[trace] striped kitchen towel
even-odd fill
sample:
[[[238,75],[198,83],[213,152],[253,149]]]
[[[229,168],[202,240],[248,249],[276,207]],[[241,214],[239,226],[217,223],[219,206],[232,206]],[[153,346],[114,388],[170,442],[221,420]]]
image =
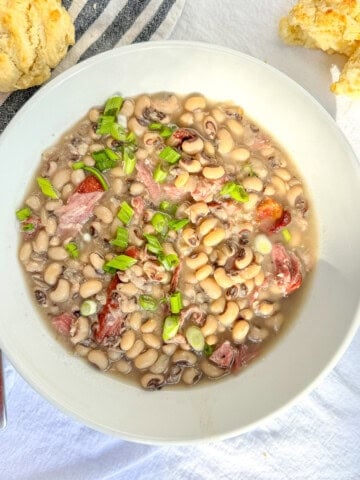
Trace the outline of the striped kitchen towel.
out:
[[[63,0],[63,4],[68,10],[75,23],[76,37],[76,44],[69,50],[67,55],[52,73],[52,78],[73,65],[94,55],[121,45],[135,43],[143,41],[164,39],[168,38],[181,14],[186,0]],[[11,119],[19,109],[40,87],[34,87],[26,90],[18,91],[8,94],[0,94],[0,134]]]

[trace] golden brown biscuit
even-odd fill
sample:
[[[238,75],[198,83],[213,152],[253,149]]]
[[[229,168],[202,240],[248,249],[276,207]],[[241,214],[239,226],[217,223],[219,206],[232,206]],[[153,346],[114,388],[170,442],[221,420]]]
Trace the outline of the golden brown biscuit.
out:
[[[347,62],[344,67],[341,73],[339,80],[331,85],[331,89],[334,93],[338,94],[351,96],[351,97],[360,99],[360,46],[352,55]]]
[[[8,92],[18,89],[22,89],[41,84],[50,77],[51,69],[55,67],[65,55],[69,45],[74,44],[75,39],[74,28],[70,16],[61,4],[61,0],[0,0],[0,92]]]
[[[360,44],[360,1],[356,0],[302,0],[292,8],[288,16],[281,19],[279,28],[282,39],[287,43],[297,45],[302,45],[309,48],[318,48],[330,53],[342,53],[350,56]]]

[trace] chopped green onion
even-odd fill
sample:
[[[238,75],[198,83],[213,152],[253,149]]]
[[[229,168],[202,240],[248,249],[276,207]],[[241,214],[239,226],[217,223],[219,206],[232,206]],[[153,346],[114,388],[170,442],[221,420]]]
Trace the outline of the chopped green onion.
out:
[[[285,228],[281,230],[282,235],[284,240],[286,240],[284,241],[288,243],[290,242],[292,237],[290,231],[286,228]]]
[[[103,115],[99,117],[99,119],[98,124],[96,132],[99,135],[110,134],[112,131],[113,127],[115,124],[115,116],[111,115]]]
[[[170,311],[175,314],[179,313],[183,307],[182,296],[181,292],[178,291],[170,295]]]
[[[163,126],[162,130],[160,132],[160,136],[165,139],[170,137],[172,134],[174,130],[174,129],[168,126]]]
[[[16,211],[16,216],[19,221],[23,221],[27,219],[31,216],[31,211],[29,207],[25,207]]]
[[[147,243],[147,250],[157,255],[162,253],[163,251],[162,245],[160,243],[158,239],[155,235],[151,234],[144,234],[145,239],[146,237]]]
[[[58,194],[54,188],[51,183],[47,178],[39,177],[38,176],[37,181],[37,182],[43,194],[53,199],[57,199],[59,198]]]
[[[245,173],[249,176],[254,177],[252,176],[257,176],[253,169],[252,164],[249,162],[248,162],[244,165],[243,169]]]
[[[163,169],[161,164],[159,163],[156,167],[154,171],[153,176],[154,180],[159,183],[162,183],[166,180],[167,176],[167,171],[166,171]]]
[[[69,254],[71,258],[78,258],[79,256],[79,251],[77,246],[75,242],[69,242],[65,247],[66,250]]]
[[[158,256],[159,261],[160,261],[165,268],[165,269],[169,271],[176,267],[179,263],[180,261],[177,255],[175,254],[171,254],[165,255],[160,253]]]
[[[120,206],[120,210],[118,211],[117,216],[125,225],[128,225],[132,218],[134,214],[134,211],[129,204],[125,201],[123,201]]]
[[[123,158],[124,162],[124,174],[128,175],[132,174],[135,168],[136,162],[136,158],[134,154],[129,148],[125,147],[124,150]]]
[[[180,320],[179,316],[175,315],[171,316],[169,316],[165,318],[164,322],[163,327],[162,337],[165,342],[173,338],[177,333],[180,326]]]
[[[159,131],[162,130],[163,126],[164,125],[158,122],[153,122],[148,125],[149,130],[155,131]]]
[[[117,123],[113,123],[110,128],[109,131],[110,135],[116,140],[120,142],[125,142],[126,140],[126,134],[125,130],[122,126]]]
[[[254,242],[254,249],[263,255],[269,254],[271,252],[272,248],[272,244],[269,238],[264,234],[259,234],[255,237]]]
[[[126,142],[131,144],[135,144],[137,140],[135,133],[131,131],[131,132],[128,133],[126,137]]]
[[[203,351],[205,344],[205,342],[203,334],[200,328],[196,326],[191,326],[185,331],[185,336],[188,342],[193,349],[197,351]]]
[[[214,351],[215,350],[215,346],[214,345],[210,345],[206,343],[205,343],[203,351],[204,355],[207,357],[211,356],[211,355]]]
[[[159,209],[164,212],[168,213],[170,215],[175,215],[175,214],[177,210],[178,206],[169,202],[165,200],[160,202]]]
[[[119,96],[116,96],[109,98],[106,103],[104,109],[104,115],[107,116],[116,116],[118,113],[121,107],[123,102],[123,98]]]
[[[110,169],[115,167],[119,158],[118,154],[109,148],[106,148],[100,151],[92,152],[92,157],[95,161],[95,166],[98,170],[102,171]]]
[[[35,226],[33,223],[26,223],[22,224],[22,230],[25,231],[30,231],[34,230]]]
[[[243,186],[237,183],[233,182],[227,182],[225,184],[220,192],[220,194],[224,196],[228,196],[239,202],[243,203],[248,202],[249,198],[249,196]]]
[[[106,263],[103,268],[105,272],[111,273],[115,273],[116,269],[117,270],[125,271],[132,266],[137,263],[137,260],[129,256],[123,254],[115,257],[111,260]]]
[[[159,154],[159,158],[171,164],[176,164],[174,163],[178,162],[181,157],[181,155],[175,150],[171,147],[170,146],[166,146]]]
[[[169,229],[177,231],[180,230],[190,222],[190,220],[185,218],[186,219],[176,219],[172,220],[167,224],[169,225]]]
[[[153,312],[157,310],[158,306],[158,302],[156,299],[149,295],[140,295],[139,300],[140,307],[144,310]]]
[[[118,227],[116,231],[116,238],[110,241],[110,245],[116,246],[122,249],[125,249],[128,245],[128,231],[123,227]]]
[[[92,167],[87,166],[83,167],[83,170],[87,171],[90,173],[91,173],[97,178],[104,189],[104,190],[108,190],[109,188],[109,187],[105,179],[101,173],[97,169],[93,167]]]
[[[161,137],[164,138],[169,138],[172,134],[174,130],[176,127],[174,126],[172,127],[156,122],[149,124],[148,128],[152,131],[158,131]]]
[[[97,310],[97,305],[95,301],[91,300],[87,300],[83,302],[80,308],[80,314],[83,316],[89,316],[95,314]]]
[[[77,170],[82,169],[85,167],[85,163],[81,161],[77,161],[79,162],[74,162],[71,167],[73,170]]]
[[[169,217],[165,214],[160,212],[156,212],[151,219],[151,223],[155,230],[157,232],[163,236],[167,233],[168,229],[168,225]]]

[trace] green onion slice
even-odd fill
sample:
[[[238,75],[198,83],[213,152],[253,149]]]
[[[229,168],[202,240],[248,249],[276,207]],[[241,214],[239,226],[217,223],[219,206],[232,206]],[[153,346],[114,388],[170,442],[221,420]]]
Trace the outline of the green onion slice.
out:
[[[179,266],[180,261],[177,255],[175,254],[171,254],[165,255],[160,253],[158,256],[159,261],[160,261],[165,268],[165,269],[169,271],[176,267],[178,264]]]
[[[78,247],[75,242],[69,242],[65,247],[66,250],[71,258],[78,258],[79,256],[79,252]]]
[[[32,212],[31,211],[29,207],[25,207],[16,211],[16,216],[19,221],[23,221],[29,218],[30,217]]]
[[[173,204],[165,200],[160,202],[159,209],[164,212],[169,214],[170,215],[175,215],[176,212],[178,207],[176,204]]]
[[[118,211],[117,216],[125,225],[128,225],[132,218],[134,214],[134,211],[130,205],[125,201],[123,201],[120,206],[120,210]]]
[[[124,249],[128,246],[128,231],[123,227],[118,227],[116,231],[116,238],[110,241],[110,244],[119,248]]]
[[[96,132],[98,135],[102,135],[111,134],[111,132],[115,123],[115,116],[111,115],[103,115],[99,117],[99,119],[98,124]]]
[[[30,231],[34,230],[35,226],[33,223],[26,223],[22,224],[22,230],[25,231]]]
[[[181,292],[178,291],[170,295],[170,309],[171,313],[176,314],[180,312],[183,307],[182,296]]]
[[[282,235],[284,240],[286,240],[284,241],[288,243],[290,242],[292,237],[290,231],[286,228],[285,228],[281,230]]]
[[[151,219],[151,223],[157,233],[161,234],[162,236],[166,235],[166,234],[168,230],[169,217],[165,214],[160,212],[156,212]]]
[[[59,197],[58,193],[56,191],[49,180],[49,179],[41,177],[37,177],[37,182],[43,194],[53,199],[58,199]]]
[[[205,342],[204,337],[200,328],[196,326],[191,326],[185,331],[185,336],[188,342],[193,349],[197,351],[203,351],[205,344]]]
[[[162,130],[160,132],[160,136],[165,139],[170,137],[171,136],[173,132],[176,127],[174,126],[173,128],[168,126],[163,126]]]
[[[203,351],[204,355],[207,357],[211,356],[211,355],[214,351],[215,350],[215,346],[214,345],[210,345],[206,343],[205,343]]]
[[[167,171],[163,169],[162,165],[159,163],[156,167],[154,171],[153,176],[154,180],[159,183],[163,183],[166,180],[167,176]]]
[[[137,139],[135,133],[131,131],[131,132],[128,133],[126,137],[126,143],[132,144],[136,144]]]
[[[104,109],[104,115],[107,116],[116,116],[118,113],[121,107],[123,102],[123,98],[119,96],[116,96],[109,98],[106,102]]]
[[[159,154],[159,158],[171,164],[176,164],[174,163],[178,162],[181,157],[181,155],[175,150],[171,147],[170,146],[166,146]]]
[[[164,125],[158,122],[153,122],[148,125],[149,130],[155,131],[159,131],[162,130],[163,126]]]
[[[136,162],[136,158],[134,153],[129,148],[125,147],[124,150],[123,158],[124,162],[124,174],[128,175],[132,174],[135,168]]]
[[[85,167],[85,163],[81,161],[77,161],[79,162],[74,162],[71,167],[73,170],[77,170],[82,169]]]
[[[120,255],[115,257],[111,260],[106,263],[103,268],[105,272],[111,273],[115,273],[116,270],[119,270],[124,271],[131,267],[138,262],[137,261],[137,260],[129,256],[122,254]]]
[[[104,189],[104,190],[108,190],[109,188],[109,187],[105,179],[98,169],[89,166],[85,166],[84,165],[83,170],[90,172],[88,173],[91,173],[97,178]]]
[[[109,134],[116,140],[121,142],[125,142],[126,140],[126,134],[125,130],[122,126],[117,123],[113,123],[110,127],[109,130]]]
[[[100,151],[92,152],[92,157],[95,161],[95,166],[98,170],[102,171],[110,169],[115,167],[119,158],[118,154],[109,148],[106,148]]]
[[[190,222],[190,220],[185,218],[186,219],[176,219],[169,221],[168,225],[169,227],[169,229],[177,231],[180,230]]]
[[[89,316],[95,314],[97,310],[97,305],[95,301],[91,300],[87,300],[83,302],[80,308],[80,314],[83,316]]]
[[[227,182],[225,184],[220,192],[220,194],[224,196],[228,196],[239,202],[243,203],[248,202],[249,198],[248,194],[242,185],[235,182]]]
[[[147,250],[157,255],[161,254],[163,251],[162,245],[160,243],[158,239],[155,235],[151,234],[144,234],[145,239],[146,237],[147,243]]]
[[[156,299],[149,295],[140,295],[139,299],[139,303],[140,307],[144,310],[153,312],[157,310],[158,308],[158,302]]]
[[[162,335],[163,339],[165,342],[169,340],[174,337],[177,333],[179,329],[180,325],[180,320],[179,316],[175,315],[173,315],[165,318],[163,326],[163,331]]]

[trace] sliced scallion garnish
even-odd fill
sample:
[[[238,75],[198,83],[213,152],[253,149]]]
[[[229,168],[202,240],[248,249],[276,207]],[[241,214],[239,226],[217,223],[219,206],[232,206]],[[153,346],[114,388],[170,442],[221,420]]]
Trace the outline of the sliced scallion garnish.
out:
[[[91,173],[98,179],[104,190],[108,190],[109,188],[109,187],[105,179],[98,169],[89,166],[85,166],[84,165],[83,170],[90,172],[88,173]]]
[[[254,246],[255,250],[263,255],[269,254],[271,252],[272,248],[272,244],[269,238],[264,234],[259,234],[255,237],[254,242]]]
[[[16,216],[19,221],[23,221],[29,218],[30,217],[32,212],[31,211],[29,207],[25,207],[16,211]]]
[[[66,250],[71,258],[78,258],[79,256],[79,252],[78,247],[75,242],[69,242],[65,247]]]
[[[77,161],[79,162],[74,162],[71,167],[73,170],[77,170],[82,169],[85,167],[85,163],[81,161]]]
[[[43,194],[53,199],[57,199],[60,197],[59,196],[49,179],[41,177],[37,177],[37,182]]]
[[[110,241],[110,245],[116,246],[122,249],[125,249],[128,245],[128,231],[123,227],[118,227],[116,231],[116,238]]]
[[[176,314],[180,312],[183,307],[182,296],[181,292],[178,291],[170,295],[170,309],[171,313]]]
[[[130,205],[125,201],[123,201],[120,206],[120,208],[117,214],[117,217],[126,225],[128,225],[132,218],[134,214],[134,211]]]
[[[180,160],[181,156],[176,150],[169,146],[166,146],[159,154],[159,158],[160,158],[168,163],[173,164],[174,164]]]
[[[91,300],[85,300],[81,305],[80,310],[80,314],[83,316],[89,316],[95,314],[97,310],[97,305],[95,301]]]
[[[98,151],[92,152],[92,157],[95,161],[95,167],[101,172],[115,167],[119,158],[118,154],[109,148],[105,148],[105,149]]]
[[[169,214],[170,215],[175,215],[176,212],[178,207],[176,204],[173,204],[165,200],[163,201],[161,201],[159,205],[159,209],[164,212]]]
[[[149,295],[140,295],[139,298],[139,303],[140,307],[144,310],[153,312],[157,310],[158,306],[158,301],[153,297]]]
[[[168,228],[169,219],[168,215],[165,214],[160,212],[156,212],[151,219],[151,223],[157,233],[161,234],[163,236],[167,234]]]
[[[162,335],[163,339],[165,342],[173,338],[177,333],[179,329],[180,325],[180,319],[178,315],[173,315],[165,318],[163,326],[163,330]]]
[[[115,116],[111,115],[101,115],[99,118],[96,132],[98,135],[102,135],[111,134],[111,132],[115,123]]]
[[[125,142],[126,140],[126,133],[124,128],[119,124],[114,122],[110,127],[109,130],[109,134],[116,140],[120,142]]]
[[[158,122],[153,122],[148,125],[149,130],[155,131],[159,131],[163,128],[163,124],[162,124]]]
[[[124,166],[124,175],[128,175],[132,174],[135,168],[136,163],[136,159],[135,155],[129,148],[125,147],[124,150],[123,156]]]
[[[179,263],[180,262],[179,257],[175,254],[169,254],[165,255],[161,253],[158,256],[159,261],[160,261],[165,268],[165,269],[169,271],[176,267]]]
[[[132,144],[136,144],[136,140],[137,140],[135,133],[131,131],[131,132],[128,133],[126,137],[126,143]]]
[[[162,165],[159,163],[155,168],[153,175],[154,180],[158,183],[162,183],[166,180],[167,176],[167,171],[163,169]]]
[[[22,230],[25,231],[30,231],[34,230],[35,226],[33,223],[23,223],[22,226]]]
[[[160,243],[158,239],[155,235],[151,234],[144,234],[145,239],[146,237],[147,242],[146,246],[148,251],[157,255],[161,254],[163,251],[162,245]]]
[[[292,237],[290,232],[287,228],[283,228],[281,231],[283,238],[285,241],[285,242],[289,243],[290,242]]]
[[[242,185],[235,182],[227,182],[223,187],[220,192],[221,195],[230,197],[235,200],[243,203],[248,202],[249,198],[248,194]]]
[[[172,134],[174,130],[176,127],[175,126],[171,127],[167,125],[164,125],[158,122],[152,122],[154,123],[150,123],[148,127],[150,131],[158,131],[161,137],[164,138],[169,138]]]
[[[188,342],[193,349],[197,351],[203,351],[205,344],[205,342],[203,334],[200,328],[196,326],[191,326],[185,331],[185,336]]]
[[[106,102],[104,109],[104,115],[107,116],[116,116],[118,113],[121,107],[123,102],[123,98],[119,96],[116,96],[109,98]]]
[[[169,227],[169,229],[177,231],[180,230],[190,222],[190,220],[185,218],[183,219],[176,219],[169,221],[168,225]]]
[[[103,268],[105,272],[111,273],[115,273],[116,269],[117,270],[125,271],[132,266],[137,263],[137,260],[129,256],[123,254],[115,257],[111,260],[106,263],[105,264]]]
[[[214,345],[210,345],[206,343],[205,343],[203,351],[204,355],[207,357],[211,356],[211,355],[214,351],[215,350],[215,346]]]

